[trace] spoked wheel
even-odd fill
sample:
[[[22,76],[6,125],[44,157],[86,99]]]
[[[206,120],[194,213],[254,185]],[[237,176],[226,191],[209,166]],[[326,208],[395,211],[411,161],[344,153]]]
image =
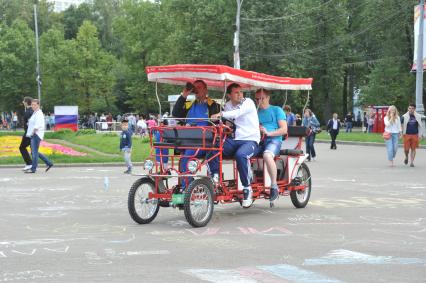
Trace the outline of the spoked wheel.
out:
[[[129,192],[128,199],[128,209],[131,216],[134,221],[140,224],[146,224],[151,222],[156,216],[159,210],[159,203],[158,199],[148,199],[149,193],[154,193],[155,189],[155,184],[153,180],[149,178],[141,178],[134,183],[131,188]]]
[[[184,210],[185,216],[189,224],[195,227],[205,227],[212,217],[214,204],[213,201],[214,194],[213,193],[213,185],[210,180],[205,178],[203,179],[197,179],[191,182],[187,189],[187,193],[185,194],[184,205]]]
[[[304,208],[307,204],[309,200],[311,192],[311,185],[312,183],[311,178],[311,174],[308,167],[305,163],[302,163],[298,170],[296,177],[298,181],[299,182],[300,182],[299,186],[305,186],[305,189],[301,190],[292,190],[290,193],[291,200],[293,204],[296,208]]]

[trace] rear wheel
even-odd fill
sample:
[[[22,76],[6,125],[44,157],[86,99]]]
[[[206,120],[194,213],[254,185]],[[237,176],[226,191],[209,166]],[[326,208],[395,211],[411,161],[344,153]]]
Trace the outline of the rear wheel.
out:
[[[128,208],[130,215],[134,221],[140,224],[145,224],[149,223],[154,220],[159,210],[159,203],[158,199],[149,199],[149,193],[155,193],[155,184],[153,180],[149,178],[141,178],[136,181],[132,186],[129,192],[128,199]]]
[[[186,191],[184,202],[184,213],[188,223],[194,227],[203,227],[207,225],[211,218],[213,213],[213,205],[214,207],[213,198],[214,197],[213,190],[213,185],[211,181],[205,178],[201,179],[197,179],[191,182]]]
[[[301,186],[305,186],[305,188],[301,190],[292,190],[290,193],[291,200],[293,204],[296,208],[304,208],[307,204],[309,200],[311,192],[311,185],[312,183],[311,178],[311,174],[308,167],[305,163],[302,163],[298,170],[295,180],[298,184],[296,185]]]

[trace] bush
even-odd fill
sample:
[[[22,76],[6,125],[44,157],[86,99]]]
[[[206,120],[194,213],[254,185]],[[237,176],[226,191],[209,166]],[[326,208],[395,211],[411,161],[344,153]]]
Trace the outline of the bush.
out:
[[[96,134],[96,130],[92,129],[81,129],[83,130],[78,130],[76,133],[77,136],[82,135],[89,135]]]
[[[46,138],[51,139],[61,139],[66,136],[72,135],[75,133],[72,130],[68,129],[61,129],[59,130],[54,132],[46,133]]]
[[[149,143],[150,141],[149,137],[143,137],[141,140],[142,143]]]
[[[117,137],[120,135],[117,133],[110,132],[108,133],[103,133],[100,135],[107,137]]]

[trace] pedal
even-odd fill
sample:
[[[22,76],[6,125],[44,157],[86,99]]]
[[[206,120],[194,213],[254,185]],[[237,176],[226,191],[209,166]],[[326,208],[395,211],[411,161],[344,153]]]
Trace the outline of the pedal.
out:
[[[291,186],[298,186],[302,184],[302,180],[301,177],[295,177],[292,181],[290,185]]]
[[[159,206],[162,207],[170,207],[170,203],[171,202],[162,200],[160,201],[159,202]]]

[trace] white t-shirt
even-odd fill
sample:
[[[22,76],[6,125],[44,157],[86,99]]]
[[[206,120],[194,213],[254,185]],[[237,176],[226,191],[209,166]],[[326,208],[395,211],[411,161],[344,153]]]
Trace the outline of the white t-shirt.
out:
[[[33,134],[34,130],[37,130],[35,134],[37,134],[42,141],[44,137],[45,127],[45,122],[44,115],[41,109],[37,110],[39,111],[34,112],[28,122],[28,124],[27,137],[31,137]]]
[[[398,117],[396,117],[396,119],[394,123],[391,123],[386,115],[384,118],[385,130],[386,132],[393,133],[399,133],[402,131],[401,126],[400,118]]]
[[[227,119],[233,120],[236,127],[235,140],[241,140],[254,141],[258,143],[260,142],[260,138],[259,121],[257,112],[256,107],[253,101],[249,98],[244,98],[238,105],[234,106],[230,100],[225,105],[223,113],[222,111],[222,116]]]

